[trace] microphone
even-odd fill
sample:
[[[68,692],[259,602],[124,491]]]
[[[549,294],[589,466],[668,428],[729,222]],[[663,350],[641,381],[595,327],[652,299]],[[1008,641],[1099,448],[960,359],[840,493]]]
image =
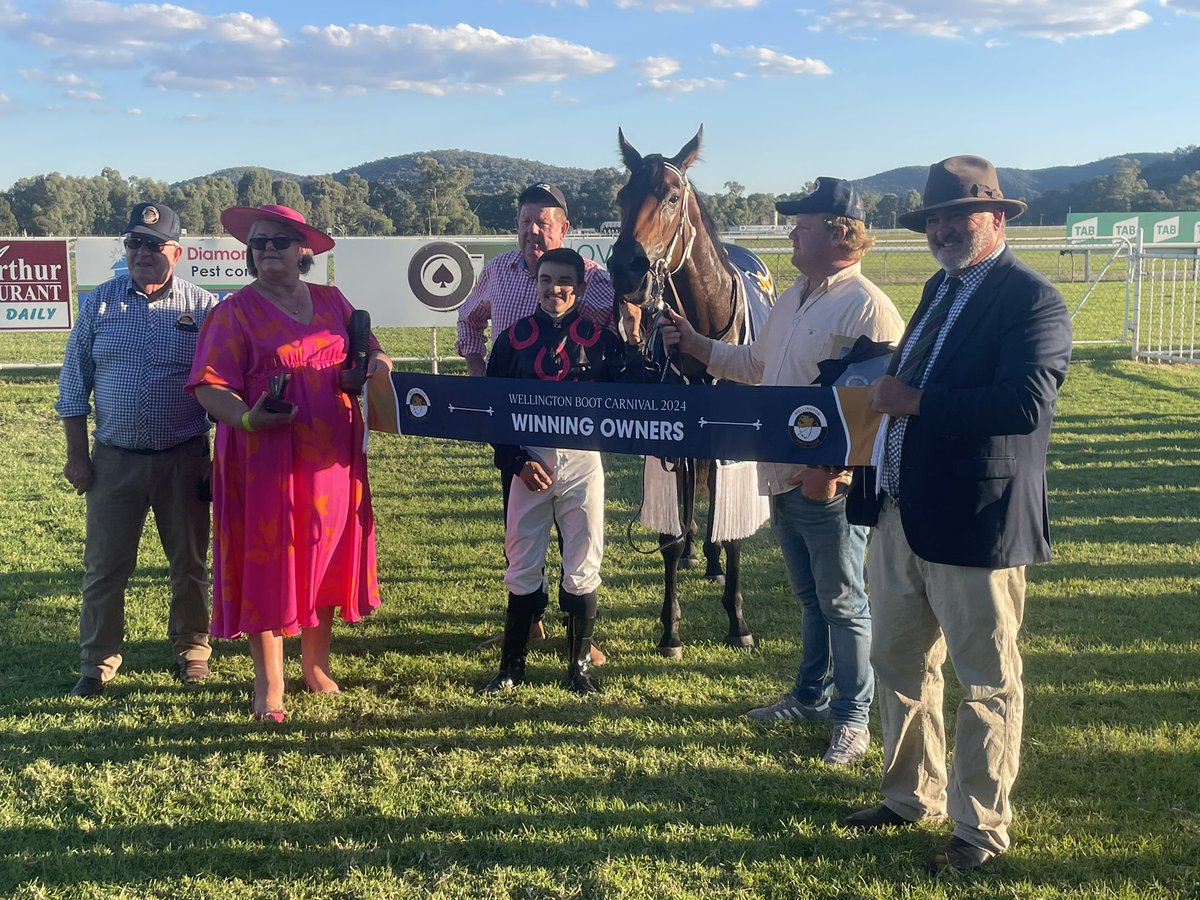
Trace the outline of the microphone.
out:
[[[371,318],[368,310],[352,310],[348,324],[349,348],[342,372],[340,374],[340,385],[343,392],[353,396],[359,396],[367,376],[367,360],[370,349]]]

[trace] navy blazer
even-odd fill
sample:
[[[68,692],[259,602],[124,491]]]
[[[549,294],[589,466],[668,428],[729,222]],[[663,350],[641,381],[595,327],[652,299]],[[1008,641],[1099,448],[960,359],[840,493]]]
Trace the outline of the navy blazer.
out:
[[[930,562],[963,566],[998,568],[1041,562],[1051,558],[1045,475],[1046,455],[1058,391],[1066,378],[1071,350],[1071,321],[1062,296],[1044,277],[1019,261],[1007,247],[954,322],[927,376],[919,414],[908,420],[900,461],[899,508],[906,538],[915,555]],[[881,503],[875,495],[875,469],[858,469],[848,497],[847,514],[852,523],[875,525]],[[926,282],[922,299],[901,341],[902,348],[931,303],[946,274],[943,270]],[[895,353],[888,372],[895,374],[900,352]]]

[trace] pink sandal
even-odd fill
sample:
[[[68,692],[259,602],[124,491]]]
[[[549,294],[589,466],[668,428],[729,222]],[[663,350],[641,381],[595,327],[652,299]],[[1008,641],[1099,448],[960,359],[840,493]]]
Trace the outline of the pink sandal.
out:
[[[252,692],[251,703],[252,718],[257,722],[267,722],[275,724],[283,724],[286,720],[286,712],[283,708],[269,709],[261,713],[255,710],[256,697]]]

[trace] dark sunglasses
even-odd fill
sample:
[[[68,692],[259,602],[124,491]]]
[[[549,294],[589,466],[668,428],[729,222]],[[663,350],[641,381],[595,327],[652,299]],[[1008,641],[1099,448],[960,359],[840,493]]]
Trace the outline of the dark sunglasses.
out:
[[[153,252],[162,252],[168,242],[159,241],[147,238],[130,236],[124,238],[123,243],[126,250],[132,252],[136,252],[144,247]]]
[[[298,243],[300,239],[284,236],[269,237],[256,237],[248,240],[247,244],[254,249],[260,251],[266,250],[269,245],[278,250],[282,250],[294,243]]]

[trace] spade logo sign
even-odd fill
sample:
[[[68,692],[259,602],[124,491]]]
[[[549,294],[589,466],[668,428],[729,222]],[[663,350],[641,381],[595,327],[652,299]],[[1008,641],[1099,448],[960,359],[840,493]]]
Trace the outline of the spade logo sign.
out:
[[[466,299],[475,283],[475,269],[471,257],[463,247],[456,243],[436,241],[423,245],[413,256],[408,267],[408,283],[414,295],[425,306],[436,311],[451,311],[457,309]]]

